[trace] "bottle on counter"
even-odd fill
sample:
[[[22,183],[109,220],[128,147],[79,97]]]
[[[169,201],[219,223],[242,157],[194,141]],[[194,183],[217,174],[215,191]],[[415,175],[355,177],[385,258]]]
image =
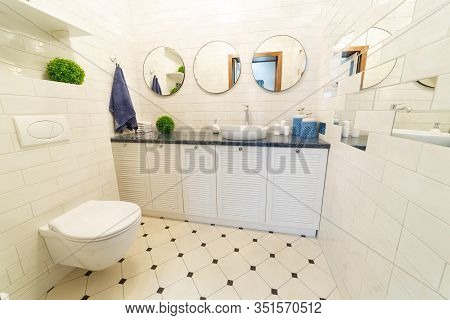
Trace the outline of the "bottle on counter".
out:
[[[212,128],[213,135],[214,134],[219,134],[221,131],[220,127],[217,122],[217,118],[216,120],[215,118],[214,123],[211,128]]]

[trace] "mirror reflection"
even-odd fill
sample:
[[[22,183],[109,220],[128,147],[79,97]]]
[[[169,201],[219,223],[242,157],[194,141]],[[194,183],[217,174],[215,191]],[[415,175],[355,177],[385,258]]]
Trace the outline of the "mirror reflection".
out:
[[[255,80],[260,87],[273,92],[278,92],[286,90],[295,85],[301,78],[305,72],[307,59],[305,49],[299,41],[289,36],[282,35],[272,37],[264,41],[258,48],[253,56],[252,65],[252,70]]]
[[[223,41],[214,41],[206,44],[199,50],[195,58],[194,65],[194,76],[199,86],[204,90],[210,93],[222,93],[231,89],[237,82],[241,73],[241,63],[239,55],[235,48],[228,43]]]
[[[393,70],[397,62],[395,59],[381,64],[382,58],[382,50],[380,50],[383,41],[391,36],[391,32],[378,27],[372,27],[357,39],[352,41],[355,35],[354,31],[345,36],[336,44],[335,49],[336,52],[341,52],[342,63],[349,63],[349,76],[352,76],[361,73],[361,89],[367,89],[376,86],[385,80]]]
[[[169,96],[175,94],[181,87],[184,81],[185,75],[185,66],[183,60],[177,52],[171,48],[167,47],[159,47],[152,50],[147,56],[143,64],[144,80],[154,94],[165,96]]]

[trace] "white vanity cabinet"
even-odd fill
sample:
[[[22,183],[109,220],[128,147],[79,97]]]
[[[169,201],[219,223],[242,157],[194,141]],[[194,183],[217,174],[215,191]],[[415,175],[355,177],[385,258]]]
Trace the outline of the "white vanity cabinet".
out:
[[[112,143],[112,149],[114,160],[120,198],[121,200],[136,203],[144,210],[152,210],[152,198],[149,173],[145,169],[147,165],[146,149],[145,144],[137,143]]]
[[[267,147],[233,146],[216,146],[217,156],[217,192],[218,214],[219,218],[230,220],[243,221],[257,223],[264,223],[265,219],[267,170]]]
[[[148,168],[152,196],[153,210],[156,211],[179,214],[183,213],[183,200],[179,156],[179,145],[173,144],[162,144],[151,143],[146,144]]]
[[[216,153],[214,145],[190,145],[184,144],[180,146],[180,154],[182,182],[184,206],[184,212],[188,215],[211,217],[217,217],[216,184]]]
[[[268,180],[267,191],[266,224],[285,227],[295,227],[300,229],[317,230],[319,229],[324,184],[328,154],[328,150],[324,149],[294,148],[270,148],[269,153]]]

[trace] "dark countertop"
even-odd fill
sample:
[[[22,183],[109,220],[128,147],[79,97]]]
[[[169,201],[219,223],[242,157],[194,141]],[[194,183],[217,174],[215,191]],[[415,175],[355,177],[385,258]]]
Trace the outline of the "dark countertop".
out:
[[[341,138],[341,142],[356,148],[361,150],[365,151],[367,146],[368,136],[361,136],[357,138],[350,137],[346,138]]]
[[[241,141],[224,139],[220,134],[213,134],[210,132],[174,132],[168,135],[159,134],[155,132],[144,134],[133,134],[117,135],[111,138],[111,142],[144,143],[182,144],[216,145],[249,146],[281,147],[302,148],[310,148],[329,149],[331,144],[319,139],[301,139],[300,137],[291,135],[287,136],[276,136],[269,134],[266,139],[260,140]]]

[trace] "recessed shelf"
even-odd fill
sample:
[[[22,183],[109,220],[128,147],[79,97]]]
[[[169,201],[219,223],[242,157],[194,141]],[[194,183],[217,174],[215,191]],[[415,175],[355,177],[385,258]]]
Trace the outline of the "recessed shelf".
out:
[[[47,12],[51,12],[51,8],[46,8],[47,4],[41,1],[37,4],[32,1],[14,0],[2,0],[2,9],[6,9],[9,14],[15,15],[19,14],[39,27],[52,34],[63,31],[67,31],[71,37],[74,37],[90,35],[91,33],[86,30],[64,20],[59,16],[50,14]]]
[[[175,72],[173,73],[168,73],[166,74],[168,77],[179,78],[183,79],[185,75],[184,73],[179,72]]]

